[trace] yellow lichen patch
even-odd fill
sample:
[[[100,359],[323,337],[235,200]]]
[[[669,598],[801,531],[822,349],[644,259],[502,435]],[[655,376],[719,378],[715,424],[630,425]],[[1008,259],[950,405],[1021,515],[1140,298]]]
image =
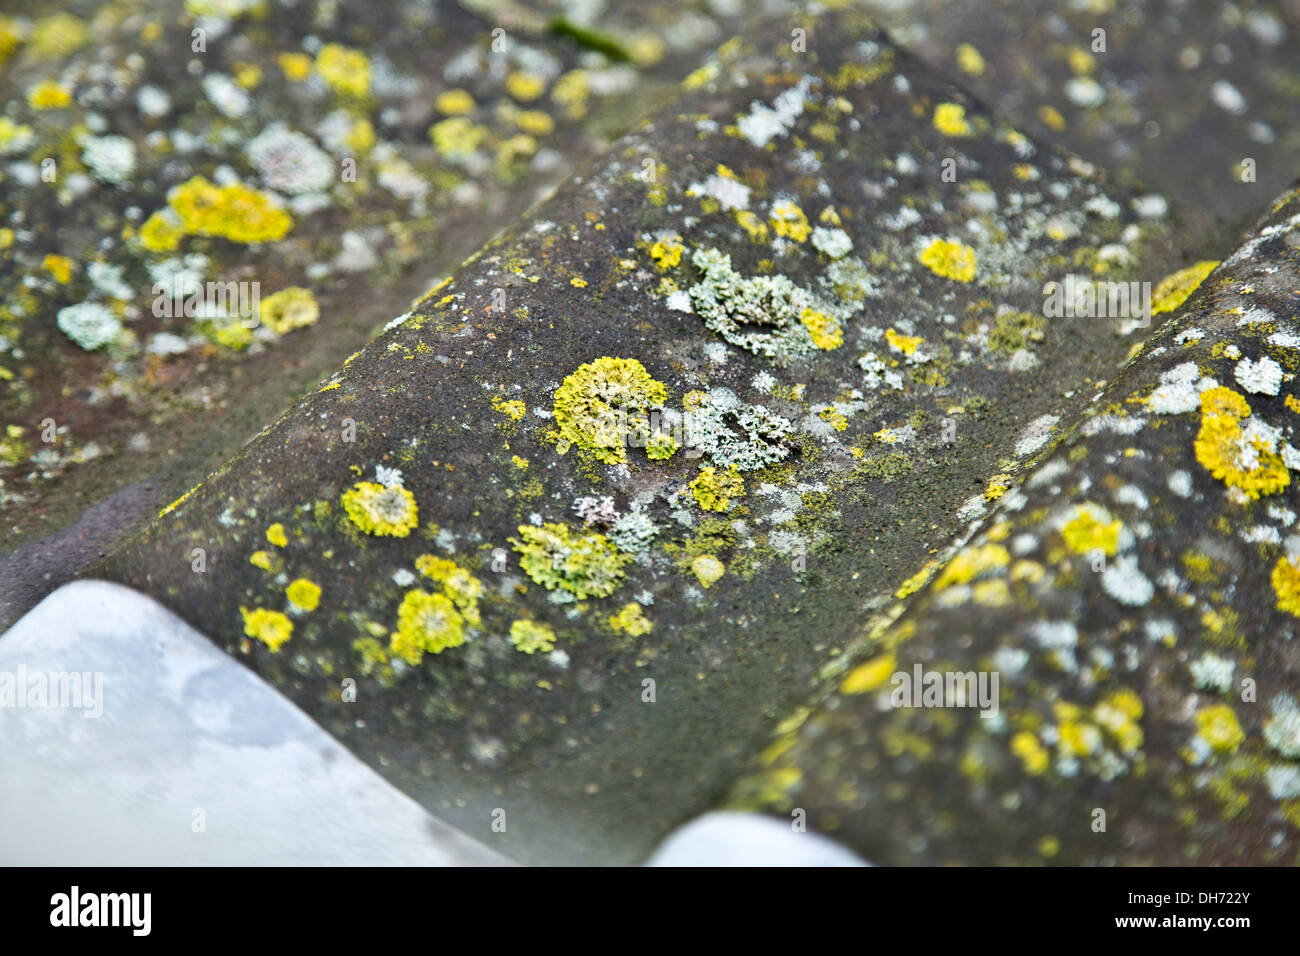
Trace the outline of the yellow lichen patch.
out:
[[[705,466],[690,484],[693,496],[703,509],[721,512],[728,510],[733,499],[741,497],[745,494],[744,482],[737,468],[733,467],[721,473],[711,466]]]
[[[555,635],[550,627],[542,623],[524,619],[519,619],[512,622],[510,630],[509,639],[516,649],[530,655],[539,652],[548,653],[554,649]]]
[[[452,160],[462,160],[470,158],[487,136],[487,127],[476,125],[462,116],[453,116],[429,126],[429,140],[440,154]]]
[[[638,360],[602,357],[580,367],[564,380],[554,395],[554,412],[561,440],[556,449],[562,454],[572,444],[610,465],[627,462],[626,440],[633,430],[649,429],[648,411],[662,406],[667,397],[666,386],[652,378]]]
[[[513,421],[518,421],[522,419],[526,413],[526,407],[523,401],[517,400],[508,400],[498,397],[494,397],[491,401],[492,408],[507,417]]]
[[[1279,455],[1271,448],[1261,432],[1248,437],[1242,422],[1251,415],[1251,409],[1243,396],[1227,387],[1220,386],[1204,391],[1201,396],[1201,425],[1195,443],[1197,461],[1216,478],[1254,499],[1280,491],[1288,486],[1290,479],[1289,472]]]
[[[185,233],[221,237],[237,243],[272,242],[282,239],[292,229],[292,219],[288,212],[276,206],[270,195],[237,183],[218,186],[201,176],[195,176],[173,189],[169,197],[169,204],[180,219],[180,227]]]
[[[666,271],[679,265],[685,248],[679,237],[674,237],[658,240],[652,244],[649,250],[649,255],[662,270]]]
[[[832,89],[842,91],[851,86],[861,89],[890,74],[894,68],[894,50],[886,46],[871,63],[849,61],[841,63],[836,75],[830,79],[829,84]]]
[[[73,260],[68,257],[51,253],[45,256],[42,263],[43,268],[47,271],[61,284],[65,284],[70,281],[74,265]]]
[[[245,62],[234,64],[234,77],[237,84],[243,89],[253,89],[262,81],[262,69],[257,64]]]
[[[549,113],[539,110],[520,110],[514,117],[515,125],[529,135],[536,136],[548,136],[554,131],[555,125],[554,120]]]
[[[70,14],[61,12],[41,19],[35,22],[27,39],[27,55],[43,59],[56,59],[66,57],[85,46],[90,41],[90,27],[86,22]]]
[[[465,115],[473,112],[476,107],[473,97],[464,89],[457,88],[444,91],[437,96],[434,104],[436,110],[448,116]]]
[[[976,253],[973,249],[956,240],[934,239],[919,255],[919,261],[937,275],[956,281],[969,282],[975,278],[977,267]]]
[[[905,355],[910,356],[925,342],[921,336],[907,336],[899,333],[891,327],[886,330],[885,337],[887,344],[893,349]]]
[[[705,64],[686,76],[681,85],[684,90],[690,91],[704,87],[717,78],[720,73],[721,68],[719,63],[712,61]]]
[[[285,547],[288,543],[286,532],[282,523],[277,522],[269,526],[265,533],[266,540],[273,545],[279,547]]]
[[[779,237],[789,238],[801,243],[806,241],[811,233],[811,227],[806,215],[795,203],[788,201],[781,201],[774,204],[771,211],[770,220],[774,233]]]
[[[1233,709],[1223,703],[1203,708],[1196,713],[1195,719],[1198,735],[1213,751],[1224,752],[1235,750],[1246,738]]]
[[[1075,516],[1062,528],[1062,534],[1069,550],[1076,554],[1089,554],[1096,550],[1100,550],[1108,556],[1113,556],[1117,553],[1120,534],[1123,529],[1123,523],[1119,519],[1109,522],[1104,521],[1110,516],[1097,506],[1081,505],[1076,509]]]
[[[1013,482],[1013,476],[1005,472],[992,476],[983,495],[984,499],[991,502],[1000,499],[1010,488]]]
[[[342,504],[353,524],[365,533],[381,536],[406,537],[418,524],[418,510],[413,494],[407,489],[400,487],[389,487],[371,482],[359,482],[342,495]]]
[[[259,318],[262,324],[279,334],[284,334],[290,331],[315,324],[319,318],[320,312],[318,303],[311,291],[300,287],[288,287],[274,293],[261,301],[259,308]]]
[[[827,406],[819,411],[818,415],[821,419],[830,423],[836,431],[843,431],[847,430],[848,424],[848,420],[846,416],[840,412],[833,406]]]
[[[1054,132],[1060,132],[1064,130],[1066,126],[1066,121],[1062,114],[1056,108],[1049,105],[1044,105],[1039,108],[1037,115],[1041,122]]]
[[[1151,301],[1151,314],[1155,315],[1175,310],[1194,292],[1219,263],[1217,261],[1203,260],[1166,277],[1153,289]]]
[[[370,91],[370,61],[363,52],[335,43],[323,45],[316,55],[315,66],[318,73],[335,92],[352,98],[365,98]]]
[[[768,229],[766,223],[756,214],[748,210],[737,210],[735,216],[737,222],[752,240],[756,242],[766,242],[768,235]]]
[[[691,567],[692,571],[705,589],[709,587],[723,576],[725,572],[725,566],[719,559],[712,555],[700,555],[693,560]]]
[[[1095,72],[1097,65],[1096,59],[1090,51],[1082,47],[1076,46],[1070,48],[1067,52],[1067,61],[1072,72],[1078,75],[1087,75]]]
[[[968,43],[962,43],[956,49],[956,60],[958,68],[963,72],[972,76],[981,76],[985,70],[986,65],[983,57],[976,47]]]
[[[1271,579],[1276,598],[1276,605],[1279,610],[1300,617],[1300,568],[1295,559],[1285,556],[1278,559],[1271,574]]]
[[[976,583],[972,588],[971,596],[973,601],[980,605],[988,607],[1005,607],[1010,605],[1011,601],[1010,587],[1006,581],[1000,578],[996,578]]]
[[[898,589],[895,593],[895,598],[901,600],[920,590],[929,580],[938,566],[938,561],[931,560],[919,571],[907,579]]]
[[[322,589],[316,584],[307,578],[299,578],[292,581],[286,589],[286,596],[291,603],[306,612],[314,611],[318,607]]]
[[[934,586],[937,591],[951,586],[968,583],[985,572],[1006,567],[1010,561],[1010,554],[1004,546],[994,543],[968,546],[954,556],[937,579]]]
[[[1048,752],[1033,734],[1027,731],[1022,731],[1015,734],[1011,740],[1011,750],[1021,761],[1026,771],[1033,776],[1038,776],[1045,772],[1049,764],[1050,758]]]
[[[292,82],[303,82],[309,77],[312,67],[312,58],[306,54],[294,52],[282,53],[277,56],[277,62],[286,79]]]
[[[256,567],[268,572],[272,570],[274,561],[272,553],[265,550],[258,550],[250,554],[249,563]]]
[[[897,662],[896,655],[891,652],[873,658],[857,666],[848,673],[840,685],[840,692],[846,694],[859,694],[872,691],[885,684],[896,670]]]
[[[22,45],[28,24],[24,21],[6,17],[0,17],[0,66]]]
[[[155,212],[142,224],[137,236],[148,251],[155,252],[168,252],[177,249],[186,233],[177,215],[170,208]]]
[[[36,84],[29,88],[26,95],[28,104],[32,109],[39,110],[61,109],[70,106],[72,101],[71,90],[51,80],[47,80]]]
[[[652,623],[644,614],[639,604],[633,602],[625,605],[615,614],[608,617],[608,623],[611,628],[635,637],[649,633],[653,627]]]
[[[806,307],[801,314],[801,322],[808,330],[815,346],[819,349],[828,351],[839,347],[843,342],[843,330],[834,318],[822,312]]]
[[[0,116],[0,153],[7,153],[24,148],[31,142],[34,132],[31,126],[15,122],[7,117]]]
[[[522,102],[530,102],[537,99],[545,92],[546,82],[544,78],[538,74],[520,71],[516,71],[508,75],[506,82],[506,91],[511,97]]]
[[[191,496],[201,487],[201,483],[191,488],[181,496],[160,511],[158,517],[163,517],[170,513]]]
[[[416,559],[415,565],[421,574],[442,585],[445,594],[451,599],[470,626],[476,627],[481,623],[477,602],[483,590],[480,580],[468,571],[462,568],[452,560],[425,554]]]
[[[390,651],[412,665],[420,663],[424,653],[437,654],[448,648],[458,646],[464,642],[464,619],[447,596],[443,594],[431,594],[419,589],[414,589],[406,593],[398,610],[398,627],[390,636]]]
[[[293,624],[288,617],[281,612],[260,608],[251,611],[241,606],[240,611],[243,618],[245,634],[264,643],[273,654],[292,637]]]
[[[569,118],[575,120],[582,120],[588,111],[587,102],[591,94],[592,85],[589,71],[579,68],[565,73],[556,81],[551,90],[551,96],[554,101],[564,107]]]
[[[1077,706],[1063,702],[1058,702],[1053,710],[1057,720],[1058,748],[1061,754],[1070,757],[1088,756],[1096,752],[1101,745],[1102,739],[1099,729],[1090,723],[1080,719],[1080,712]]]
[[[934,128],[945,135],[953,137],[963,137],[971,135],[972,128],[966,117],[966,111],[964,106],[954,103],[941,103],[936,106],[933,117]]]
[[[1131,690],[1124,688],[1111,693],[1094,707],[1092,713],[1093,720],[1110,733],[1123,753],[1134,755],[1141,747],[1144,737],[1139,721],[1144,712],[1143,704],[1137,694]]]

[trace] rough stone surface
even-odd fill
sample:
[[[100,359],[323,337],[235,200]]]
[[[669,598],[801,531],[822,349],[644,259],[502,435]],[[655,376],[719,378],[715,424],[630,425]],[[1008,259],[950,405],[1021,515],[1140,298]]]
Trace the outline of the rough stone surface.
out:
[[[723,794],[745,755],[855,633],[856,625],[1000,494],[1029,452],[1015,450],[1025,430],[1082,403],[1143,333],[1121,318],[1043,322],[1042,285],[1072,269],[1117,278],[1168,273],[1187,256],[1172,249],[1170,222],[1138,218],[1130,194],[1109,187],[1088,165],[1033,143],[850,13],[818,21],[823,45],[794,56],[782,32],[730,44],[686,81],[682,99],[618,142],[605,160],[484,251],[104,565],[100,573],[153,594],[194,622],[433,811],[478,835],[497,806],[510,813],[507,850],[523,860],[638,860],[668,828]],[[660,403],[691,418],[709,455],[655,459],[633,447],[624,462],[601,441],[589,397],[623,394],[632,410]],[[257,635],[298,577],[322,587],[319,609],[292,617],[293,635]],[[616,551],[602,535],[637,505],[660,530],[646,550]],[[520,653],[512,639],[544,626],[555,633],[554,652]],[[360,674],[359,702],[340,707],[339,680]],[[448,584],[448,560],[478,583]],[[959,170],[955,184],[936,175],[946,158]],[[196,548],[206,556],[206,572],[191,570]]]
[[[1300,658],[1297,654],[1300,579],[1294,491],[1300,350],[1295,287],[1300,229],[1300,189],[1281,195],[1248,240],[1223,262],[1026,476],[924,588],[875,620],[828,680],[832,689],[816,706],[793,713],[734,798],[744,805],[804,809],[813,823],[878,863],[1289,864],[1300,860]],[[893,674],[912,675],[923,673],[1000,672],[1000,709],[984,716],[976,706],[919,706]]]
[[[746,11],[738,6],[729,18],[664,2],[620,6],[589,30],[558,8],[420,1],[392,5],[195,0],[22,4],[0,16],[0,189],[0,270],[6,288],[0,323],[0,542],[63,552],[63,564],[33,573],[22,559],[0,581],[0,622],[7,622],[83,567],[77,543],[104,550],[133,525],[213,470],[434,283],[591,158],[671,89]],[[282,238],[251,242],[219,235],[168,236],[151,231],[195,178],[241,184],[287,212],[293,223]],[[211,301],[198,313],[158,315],[156,294],[178,274],[242,289],[247,308]],[[309,326],[266,320],[252,310],[251,283],[259,284],[261,302],[289,287],[308,290],[319,312]],[[93,307],[107,332],[73,339],[57,321],[63,309]],[[73,531],[88,510],[122,491],[111,513]]]
[[[1266,203],[1293,180],[1300,143],[1300,84],[1294,64],[1300,35],[1300,5],[1291,0],[1223,4],[1214,0],[1086,0],[1068,3],[1040,0],[874,0],[868,4],[900,43],[957,77],[996,111],[1034,134],[1057,141],[1106,169],[1120,183],[1148,189],[1247,226]]]

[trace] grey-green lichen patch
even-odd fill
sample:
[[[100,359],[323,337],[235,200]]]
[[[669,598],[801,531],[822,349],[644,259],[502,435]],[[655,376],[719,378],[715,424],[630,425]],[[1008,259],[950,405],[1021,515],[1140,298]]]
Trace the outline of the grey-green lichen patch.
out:
[[[1293,493],[1300,462],[1300,400],[1295,397],[1300,342],[1289,278],[1295,274],[1300,190],[1283,196],[1241,249],[1213,271],[1017,487],[1003,488],[973,538],[897,592],[901,602],[866,630],[855,649],[828,674],[825,701],[788,719],[734,799],[778,810],[796,806],[865,855],[882,862],[1123,864],[1294,863],[1299,859],[1300,683],[1293,646],[1300,631],[1300,550]],[[999,675],[997,697],[983,702],[939,695],[932,704],[895,696],[918,669],[939,674]],[[1027,451],[1047,445],[1027,432]]]

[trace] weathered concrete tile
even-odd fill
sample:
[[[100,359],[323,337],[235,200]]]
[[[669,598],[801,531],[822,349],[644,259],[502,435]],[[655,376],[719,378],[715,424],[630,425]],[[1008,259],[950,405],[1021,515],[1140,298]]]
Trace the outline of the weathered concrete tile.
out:
[[[875,0],[867,4],[904,45],[960,78],[995,111],[1035,134],[1048,136],[1108,170],[1120,184],[1137,185],[1246,226],[1266,203],[1292,181],[1300,146],[1300,86],[1296,66],[1300,27],[1300,6],[1291,0],[1223,4],[1214,0],[1084,0],[1068,3],[1037,0]]]
[[[650,2],[596,30],[555,29],[561,12],[539,10],[532,19],[489,3],[475,13],[454,3],[342,4],[331,2],[77,2],[27,5],[0,16],[0,272],[6,287],[0,310],[0,520],[5,550],[31,544],[6,560],[0,580],[0,622],[11,620],[129,527],[218,466],[425,290],[606,146],[718,44],[743,8],[724,18],[701,10],[657,31],[675,4]],[[220,286],[193,299],[195,282]]]
[[[1182,263],[1171,222],[1102,180],[1091,166],[1036,145],[850,13],[815,21],[817,42],[795,54],[785,30],[727,46],[685,82],[682,100],[618,142],[607,158],[483,251],[142,534],[107,559],[100,572],[152,594],[202,628],[430,810],[486,840],[498,809],[509,819],[492,844],[525,861],[639,861],[672,826],[709,807],[783,712],[854,637],[863,615],[890,605],[894,592],[1006,490],[1069,409],[1081,407],[1144,332],[1124,318],[1045,321],[1042,285],[1073,270],[1103,279],[1158,278]],[[661,434],[646,447],[625,447],[601,413],[622,410],[636,423],[687,421],[697,458]],[[340,702],[342,679],[358,680],[357,701]]]
[[[877,863],[1295,864],[1300,824],[1300,538],[1296,531],[1296,371],[1300,364],[1296,282],[1300,226],[1300,189],[1280,197],[1249,239],[1215,269],[1019,485],[1006,493],[980,530],[914,597],[881,616],[827,679],[833,690],[814,706],[790,715],[734,799],[776,810],[803,809],[809,821]],[[939,674],[998,675],[997,697],[957,696],[913,698]],[[1183,296],[1200,280],[1193,274],[1182,285]]]

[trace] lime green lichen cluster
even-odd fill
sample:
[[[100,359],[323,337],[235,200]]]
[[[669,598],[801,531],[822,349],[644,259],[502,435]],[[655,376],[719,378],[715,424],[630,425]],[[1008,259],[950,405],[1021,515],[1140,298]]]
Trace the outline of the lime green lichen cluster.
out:
[[[696,501],[705,510],[722,512],[728,510],[733,500],[745,494],[744,481],[737,468],[733,467],[725,471],[720,472],[712,466],[705,466],[690,484],[691,491]]]
[[[278,334],[284,334],[291,331],[313,325],[319,319],[320,311],[316,298],[310,290],[300,287],[288,287],[272,294],[260,302],[259,311],[260,323]]]
[[[641,636],[650,632],[653,628],[653,624],[644,614],[640,605],[633,602],[627,604],[616,613],[608,618],[608,622],[611,628],[634,637]]]
[[[413,494],[407,489],[400,487],[388,487],[374,482],[359,482],[342,495],[342,504],[352,523],[363,532],[378,536],[406,537],[418,524],[418,510]]]
[[[565,379],[554,395],[554,413],[559,429],[558,451],[562,454],[572,445],[608,464],[626,463],[628,437],[634,430],[649,434],[649,411],[662,407],[667,398],[666,386],[652,378],[639,360],[628,358],[602,357],[580,367]],[[653,445],[656,457],[665,457],[666,446],[660,441]]]
[[[479,627],[481,622],[477,603],[483,592],[483,586],[479,579],[450,559],[425,554],[417,558],[415,564],[418,571],[424,576],[441,585],[444,592],[471,627]]]
[[[0,466],[16,466],[27,460],[31,453],[31,448],[29,444],[24,438],[25,430],[21,425],[9,424],[0,438]]]
[[[554,631],[548,626],[542,623],[525,619],[512,621],[509,638],[513,646],[522,653],[531,655],[538,652],[548,653],[554,649],[555,637]]]
[[[465,620],[446,593],[432,594],[421,589],[413,589],[406,593],[399,607],[397,629],[390,637],[390,652],[411,665],[419,664],[425,653],[437,654],[448,648],[461,645],[465,639]]]
[[[605,535],[597,533],[577,534],[561,523],[547,523],[540,526],[524,525],[519,527],[519,538],[510,540],[514,548],[521,556],[520,566],[531,579],[559,596],[580,600],[605,597],[613,593],[622,582],[625,567],[632,557],[619,551]]]

